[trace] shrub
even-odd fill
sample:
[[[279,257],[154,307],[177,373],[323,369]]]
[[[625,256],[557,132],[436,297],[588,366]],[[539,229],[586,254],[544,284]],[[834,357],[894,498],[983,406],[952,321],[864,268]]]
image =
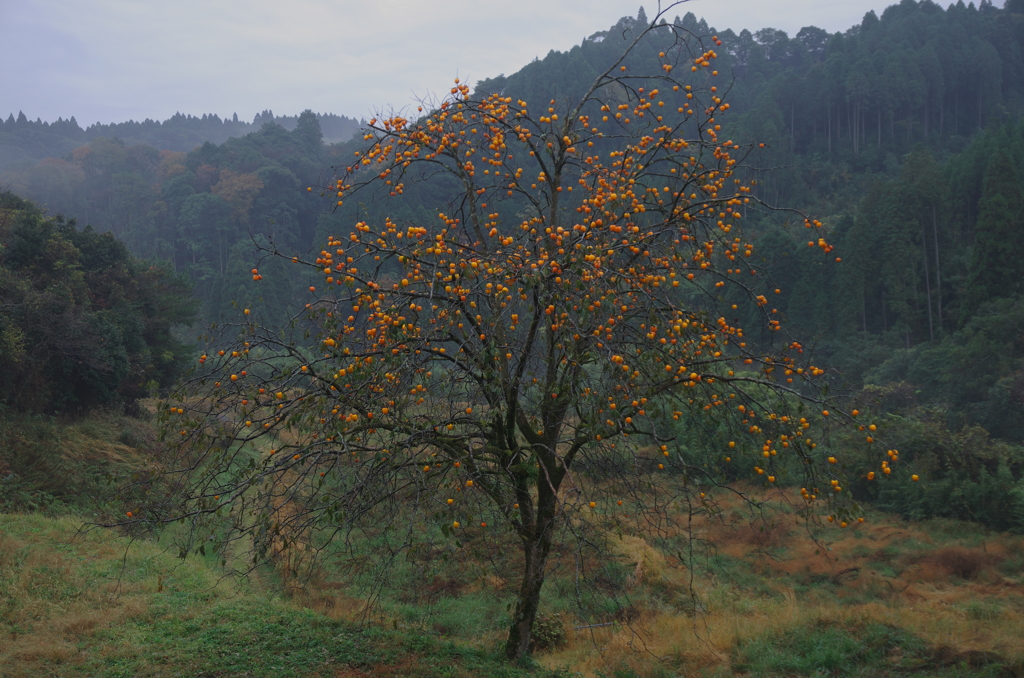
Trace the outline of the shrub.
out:
[[[975,521],[997,530],[1024,531],[1024,448],[991,438],[984,428],[966,425],[958,430],[949,430],[944,411],[937,409],[921,409],[911,415],[886,414],[881,430],[886,446],[899,450],[899,462],[891,476],[886,477],[878,470],[877,451],[867,449],[854,438],[843,441],[847,451],[845,461],[860,470],[875,469],[877,478],[869,481],[864,472],[850,480],[849,487],[856,497],[872,501],[879,508],[897,513],[908,519],[950,518]],[[911,473],[919,475],[921,482],[912,482]]]
[[[552,614],[538,614],[534,621],[533,626],[531,646],[531,652],[557,648],[563,646],[566,641],[566,631],[563,621],[559,616]]]

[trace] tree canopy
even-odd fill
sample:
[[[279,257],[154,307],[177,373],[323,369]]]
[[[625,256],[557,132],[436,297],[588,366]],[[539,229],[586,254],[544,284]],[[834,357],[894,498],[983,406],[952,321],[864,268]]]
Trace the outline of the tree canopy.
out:
[[[558,540],[598,545],[626,514],[655,521],[669,511],[714,512],[714,495],[742,468],[768,487],[785,474],[802,488],[802,510],[845,524],[855,516],[835,454],[817,436],[842,416],[823,392],[824,374],[782,326],[769,295],[777,295],[751,263],[755,251],[742,226],[756,200],[749,155],[758,145],[742,145],[722,135],[722,120],[734,115],[719,86],[717,37],[695,38],[685,26],[661,23],[659,15],[597,73],[582,97],[531,102],[494,91],[475,96],[457,79],[449,95],[414,120],[395,114],[370,121],[363,148],[315,193],[343,215],[353,202],[367,215],[328,237],[317,257],[302,258],[268,245],[265,253],[315,272],[310,302],[288,330],[278,329],[249,308],[228,329],[232,343],[200,358],[199,373],[161,407],[169,432],[182,443],[170,473],[178,487],[173,501],[135,510],[133,520],[159,522],[187,518],[194,527],[190,547],[223,549],[236,538],[253,539],[257,557],[273,556],[297,541],[340,557],[345,547],[373,535],[387,554],[439,536],[456,541],[489,530],[512,535],[522,550],[521,581],[505,651],[511,659],[527,655],[551,547]],[[819,220],[801,220],[819,260],[836,262]],[[629,59],[641,45],[660,45],[658,68],[635,71]],[[433,208],[424,219],[401,207],[427,195]],[[229,513],[231,528],[219,538],[211,525]],[[883,470],[896,456],[874,449]],[[251,285],[267,284],[256,270]]]
[[[0,194],[0,404],[13,410],[46,413],[80,412],[92,407],[114,404],[134,405],[135,400],[161,388],[165,390],[173,384],[193,351],[170,332],[174,324],[191,323],[195,311],[188,282],[170,272],[166,267],[137,259],[111,235],[76,229],[74,222],[45,218],[36,206],[7,192]]]

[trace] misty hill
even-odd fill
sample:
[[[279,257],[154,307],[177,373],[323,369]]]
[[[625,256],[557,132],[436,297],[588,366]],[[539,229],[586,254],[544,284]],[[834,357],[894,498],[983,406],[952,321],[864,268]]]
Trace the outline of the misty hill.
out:
[[[46,158],[62,158],[75,149],[99,138],[119,139],[129,145],[145,145],[161,150],[187,152],[207,142],[217,144],[258,131],[264,124],[272,122],[290,131],[296,127],[299,116],[275,116],[271,110],[265,110],[255,116],[252,122],[241,121],[236,114],[229,118],[221,118],[215,114],[204,114],[200,117],[178,113],[163,122],[149,119],[139,122],[130,120],[122,123],[94,124],[82,129],[74,116],[67,120],[59,118],[56,122],[30,121],[22,111],[16,117],[11,113],[5,121],[0,118],[0,171],[21,163],[33,163]],[[316,114],[325,140],[329,143],[348,140],[357,132],[361,124],[359,120],[329,113]]]

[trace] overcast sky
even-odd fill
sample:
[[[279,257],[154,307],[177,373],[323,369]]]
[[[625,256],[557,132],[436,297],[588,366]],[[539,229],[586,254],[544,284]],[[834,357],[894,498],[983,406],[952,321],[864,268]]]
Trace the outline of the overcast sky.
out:
[[[565,50],[626,15],[635,16],[642,3],[651,17],[658,6],[651,0],[288,0],[0,0],[0,116],[21,110],[33,120],[75,116],[79,124],[167,118],[174,113],[237,115],[247,121],[267,107],[279,115],[297,113],[306,108],[363,118],[388,105],[405,106],[426,93],[446,90],[456,75],[471,83],[502,73],[509,74],[552,49]],[[794,35],[802,26],[814,25],[832,32],[849,28],[873,8],[878,14],[893,0],[691,0],[670,13],[681,16],[689,10],[718,30],[775,27]]]

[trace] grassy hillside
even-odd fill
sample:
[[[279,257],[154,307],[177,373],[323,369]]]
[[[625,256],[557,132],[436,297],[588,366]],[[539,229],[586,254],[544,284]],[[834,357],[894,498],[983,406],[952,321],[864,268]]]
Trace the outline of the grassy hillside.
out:
[[[505,630],[517,550],[497,537],[469,534],[458,546],[413,554],[394,565],[371,613],[365,616],[360,578],[329,563],[314,570],[297,567],[298,577],[270,567],[255,569],[247,579],[226,576],[229,568],[248,568],[240,549],[226,568],[214,557],[179,559],[173,527],[157,537],[83,525],[120,514],[124,506],[111,489],[160,458],[160,449],[148,420],[98,414],[71,424],[36,418],[5,422],[0,542],[0,676],[580,676],[612,678],[690,676],[1006,676],[1024,673],[1024,539],[953,521],[910,523],[869,510],[866,521],[845,528],[801,522],[784,492],[741,487],[763,503],[764,512],[752,515],[744,502],[725,500],[717,518],[660,526],[658,533],[637,527],[619,532],[614,556],[603,562],[579,562],[572,553],[559,553],[543,603],[546,649],[538,651],[533,669],[504,665],[494,653]],[[675,539],[684,525],[709,546],[682,554]],[[280,562],[297,563],[292,554],[282,554]]]
[[[447,642],[413,630],[390,631],[371,626],[359,626],[304,609],[256,585],[223,578],[214,564],[197,558],[182,562],[155,541],[135,541],[103,530],[81,531],[80,519],[8,514],[0,516],[0,622],[5,640],[0,649],[0,674],[6,677],[37,676],[361,676],[365,675],[472,676],[518,676],[526,673],[502,665],[484,651]]]
[[[172,545],[175,529],[165,530],[159,537],[96,527],[90,523],[114,520],[133,494],[118,495],[115,489],[143,479],[162,452],[149,421],[112,414],[98,414],[69,423],[38,417],[0,419],[0,502],[5,513],[0,513],[0,639],[0,676],[7,678],[26,676],[478,676],[520,676],[530,672],[502,665],[485,647],[448,642],[418,627],[394,623],[389,629],[316,612],[285,595],[272,571],[257,571],[248,579],[230,578],[218,559],[194,557],[182,561]],[[148,484],[142,482],[133,492],[144,492]]]

